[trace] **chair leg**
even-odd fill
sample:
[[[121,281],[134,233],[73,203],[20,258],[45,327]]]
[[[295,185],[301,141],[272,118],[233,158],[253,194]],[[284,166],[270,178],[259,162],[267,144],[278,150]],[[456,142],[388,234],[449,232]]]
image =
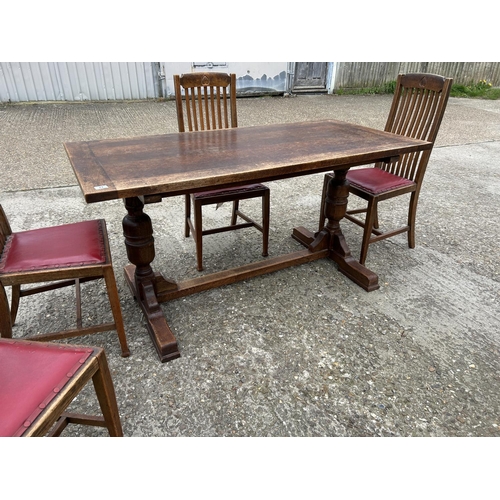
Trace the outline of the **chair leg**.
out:
[[[185,198],[185,237],[189,237],[190,233],[190,227],[188,221],[190,219],[191,215],[191,204],[190,195],[186,193]]]
[[[233,200],[233,204],[231,221],[231,225],[236,225],[237,219],[237,212],[239,209],[239,201],[241,200],[235,199],[237,200]]]
[[[97,357],[99,368],[92,378],[97,397],[104,417],[109,434],[113,437],[119,437],[123,436],[123,432],[120,420],[115,391],[112,381],[106,357],[102,349]]]
[[[266,190],[262,199],[262,217],[263,239],[263,249],[262,256],[268,256],[269,235],[270,221],[270,190]]]
[[[12,289],[11,308],[10,312],[11,320],[11,324],[14,326],[17,315],[20,299],[20,297],[21,285],[14,285],[11,287]]]
[[[131,354],[127,343],[119,298],[118,291],[112,267],[110,264],[109,266],[104,267],[103,271],[110,304],[122,352],[122,357],[127,357]]]
[[[78,328],[82,328],[82,318],[81,297],[81,290],[80,279],[76,277],[75,282],[75,286],[76,308],[76,318],[77,326]]]
[[[409,231],[408,232],[408,244],[409,248],[415,248],[415,230],[416,214],[418,199],[418,195],[415,191],[411,195],[409,207],[408,220]]]
[[[325,221],[324,208],[327,190],[329,179],[330,181],[330,176],[327,174],[325,174],[324,178],[322,194],[321,202],[320,207],[319,223],[318,227],[318,231],[321,231],[323,229]]]
[[[9,304],[5,289],[2,283],[0,283],[0,337],[5,338],[12,338],[12,329],[11,316],[9,310]]]
[[[203,247],[202,242],[202,203],[196,200],[194,202],[194,213],[195,239],[196,249],[197,263],[197,267],[198,271],[203,271],[202,258]]]
[[[371,236],[375,218],[377,213],[377,202],[373,199],[368,203],[365,221],[364,225],[364,229],[361,249],[359,263],[364,265],[367,255]]]
[[[374,217],[373,228],[378,229],[379,229],[378,209],[378,204],[375,204],[374,210],[375,214]]]

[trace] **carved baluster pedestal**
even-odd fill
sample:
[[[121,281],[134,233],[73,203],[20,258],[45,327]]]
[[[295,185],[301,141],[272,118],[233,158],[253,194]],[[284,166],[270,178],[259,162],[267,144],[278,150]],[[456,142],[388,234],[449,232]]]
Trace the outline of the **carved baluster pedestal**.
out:
[[[328,185],[324,209],[327,224],[322,230],[315,234],[302,227],[294,229],[292,236],[314,253],[326,249],[330,250],[328,257],[336,262],[340,271],[368,292],[379,289],[378,276],[353,258],[344,236],[340,227],[340,221],[345,216],[349,191],[349,185],[346,175],[349,169],[336,170]]]
[[[123,228],[128,259],[133,264],[125,266],[125,277],[134,296],[139,303],[146,319],[148,331],[162,363],[180,357],[178,346],[175,338],[167,323],[158,301],[157,295],[163,288],[175,288],[177,284],[165,280],[159,273],[155,273],[151,267],[155,254],[153,232],[150,217],[143,212],[144,203],[139,197],[125,198],[125,206],[128,213],[123,220]]]

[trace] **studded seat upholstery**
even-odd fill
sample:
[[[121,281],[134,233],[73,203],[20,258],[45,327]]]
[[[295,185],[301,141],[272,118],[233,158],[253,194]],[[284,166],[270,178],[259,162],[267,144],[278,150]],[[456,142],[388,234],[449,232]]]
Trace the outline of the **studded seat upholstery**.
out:
[[[263,189],[266,187],[262,184],[252,184],[234,188],[226,188],[215,190],[206,191],[195,193],[194,192],[192,196],[196,199],[201,199],[218,195],[222,195],[226,194],[234,196],[238,194],[243,194],[254,191]]]
[[[360,169],[354,169],[348,172],[347,178],[351,185],[356,187],[363,188],[367,191],[373,194],[378,194],[403,187],[416,184],[413,180],[407,179],[393,174],[381,169],[365,168]]]
[[[25,341],[17,339],[0,339],[0,437],[31,435],[44,435],[60,419],[59,430],[53,435],[58,435],[68,422],[79,420],[86,421],[88,425],[106,426],[112,436],[122,434],[114,392],[103,350],[87,347]],[[63,412],[79,391],[93,377],[104,417],[70,416]]]
[[[39,270],[43,269],[104,263],[106,259],[102,225],[104,221],[98,220],[91,220],[77,223],[18,232],[11,235],[6,244],[0,260],[0,271],[4,273]]]

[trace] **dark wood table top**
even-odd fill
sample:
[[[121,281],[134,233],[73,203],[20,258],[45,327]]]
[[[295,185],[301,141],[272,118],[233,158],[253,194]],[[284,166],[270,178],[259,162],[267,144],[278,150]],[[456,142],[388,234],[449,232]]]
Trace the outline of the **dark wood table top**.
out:
[[[197,191],[279,179],[361,165],[411,152],[430,149],[433,144],[341,121],[326,120],[207,131],[169,134],[117,139],[74,142],[65,143],[65,148],[87,203],[146,195],[172,196]]]

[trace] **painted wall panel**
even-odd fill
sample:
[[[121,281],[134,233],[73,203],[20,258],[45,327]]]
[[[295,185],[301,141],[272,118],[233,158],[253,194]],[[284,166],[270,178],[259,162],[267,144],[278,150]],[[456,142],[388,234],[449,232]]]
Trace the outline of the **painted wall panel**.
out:
[[[163,84],[164,97],[171,98],[174,96],[173,75],[204,71],[213,72],[218,72],[235,73],[237,81],[236,86],[238,95],[266,94],[283,93],[288,90],[287,73],[288,63],[284,62],[182,62],[162,62],[161,65],[164,77]]]

